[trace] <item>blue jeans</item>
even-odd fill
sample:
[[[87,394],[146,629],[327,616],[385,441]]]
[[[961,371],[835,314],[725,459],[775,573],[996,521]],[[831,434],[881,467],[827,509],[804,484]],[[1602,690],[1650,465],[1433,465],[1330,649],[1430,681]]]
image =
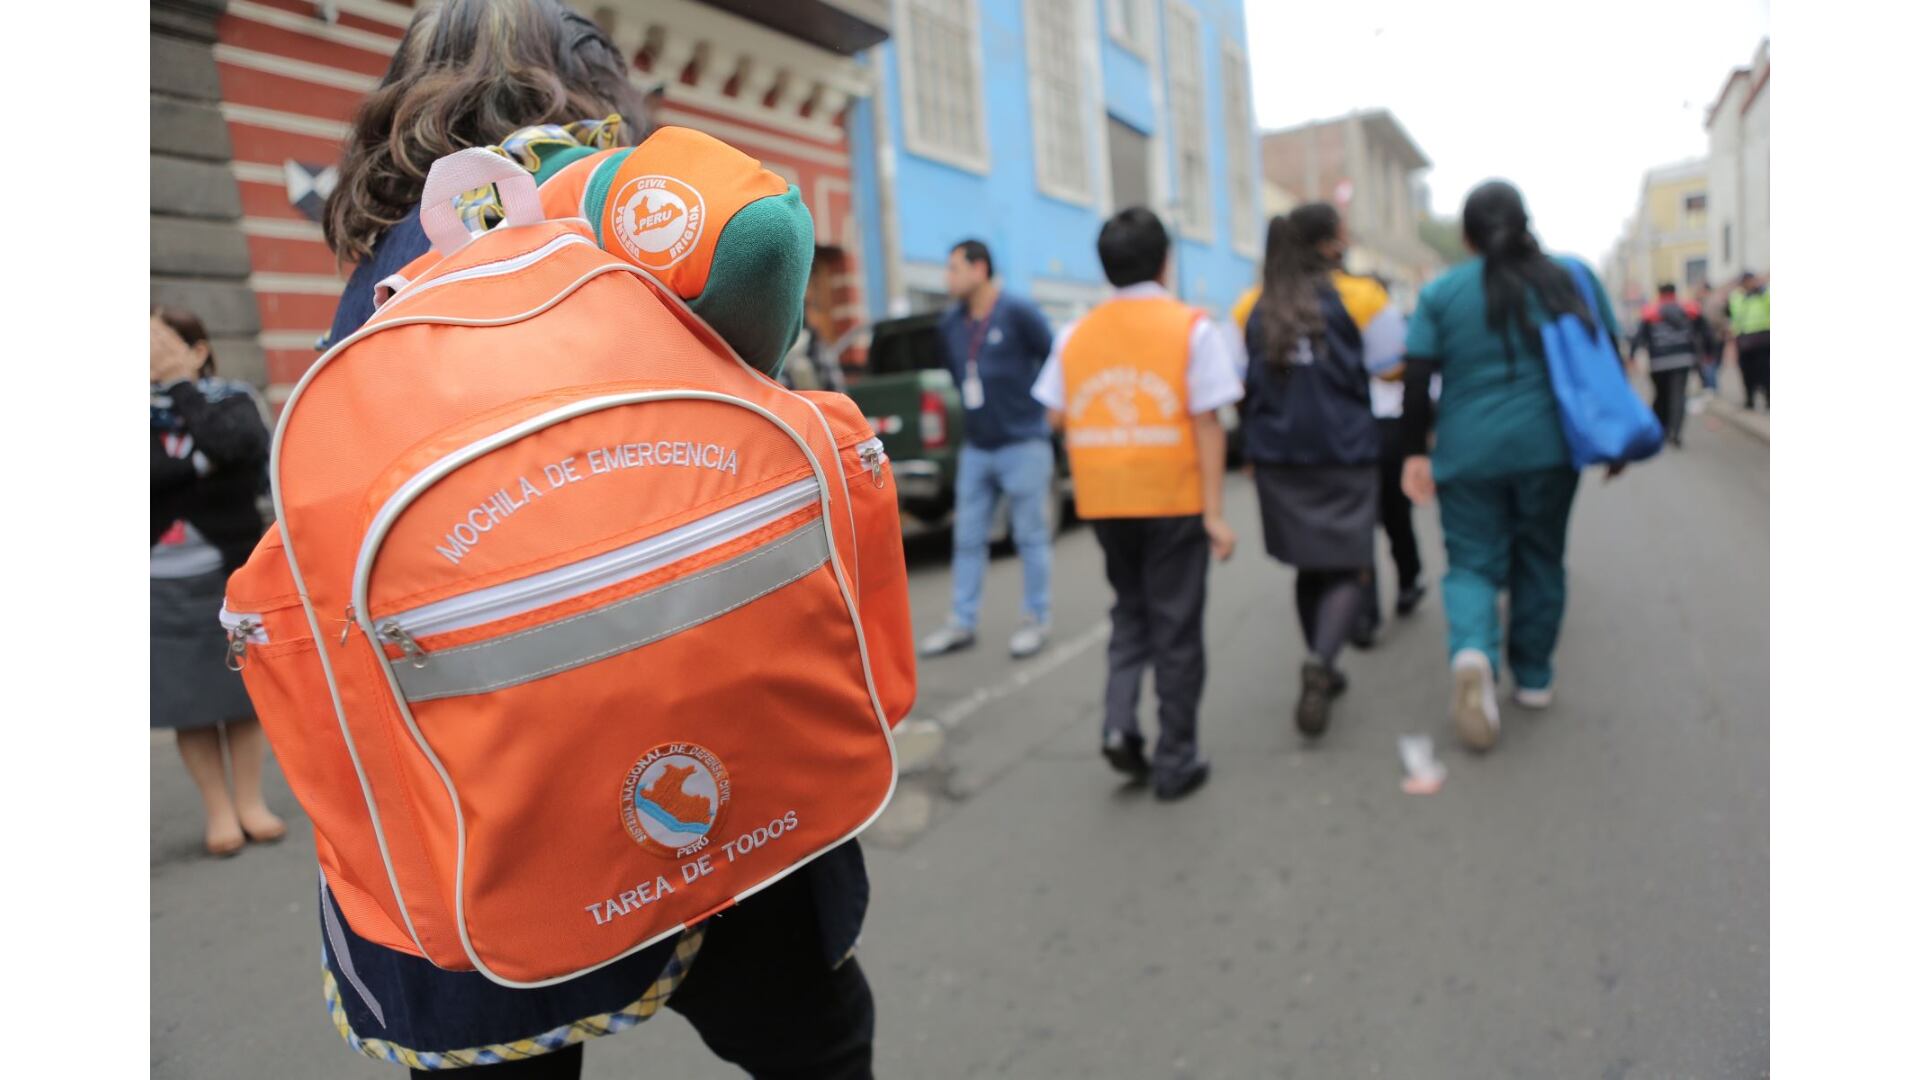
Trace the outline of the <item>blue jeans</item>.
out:
[[[1021,441],[989,450],[966,443],[961,447],[956,478],[952,619],[955,624],[971,629],[977,626],[988,553],[989,537],[999,497],[1004,494],[1009,499],[1012,533],[1023,564],[1023,605],[1025,614],[1044,625],[1050,618],[1051,538],[1046,504],[1054,471],[1054,454],[1050,439]]]
[[[1449,655],[1472,648],[1486,655],[1497,673],[1502,635],[1498,600],[1502,589],[1509,593],[1506,655],[1519,688],[1549,688],[1553,678],[1552,660],[1566,604],[1565,548],[1568,523],[1579,475],[1568,467],[1441,483],[1437,487],[1448,565],[1442,586],[1449,631]]]

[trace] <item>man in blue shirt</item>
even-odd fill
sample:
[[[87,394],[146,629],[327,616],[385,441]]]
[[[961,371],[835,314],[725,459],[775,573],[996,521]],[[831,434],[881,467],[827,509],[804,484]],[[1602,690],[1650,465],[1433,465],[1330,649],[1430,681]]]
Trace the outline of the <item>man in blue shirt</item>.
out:
[[[940,656],[974,645],[991,528],[1000,495],[1009,499],[1012,533],[1023,564],[1023,619],[1009,642],[1014,658],[1030,657],[1044,646],[1049,629],[1051,540],[1047,505],[1054,473],[1054,453],[1044,408],[1029,391],[1052,346],[1052,333],[1043,315],[1030,301],[1004,293],[993,273],[991,254],[981,241],[968,239],[951,249],[947,271],[948,293],[956,302],[939,321],[938,338],[947,366],[960,390],[966,416],[956,478],[952,613],[947,625],[921,642],[922,656]]]

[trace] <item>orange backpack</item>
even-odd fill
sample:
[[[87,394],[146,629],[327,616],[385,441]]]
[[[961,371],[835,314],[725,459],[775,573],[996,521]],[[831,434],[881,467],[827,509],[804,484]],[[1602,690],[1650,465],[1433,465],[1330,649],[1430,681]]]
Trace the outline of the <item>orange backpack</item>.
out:
[[[322,355],[289,397],[275,435],[271,472],[277,523],[227,588],[230,648],[289,782],[314,824],[321,869],[347,920],[363,938],[516,988],[555,983],[613,962],[719,912],[863,831],[890,800],[896,775],[891,730],[915,695],[906,578],[890,466],[859,409],[841,394],[793,394],[750,366],[656,272],[595,240],[598,222],[547,218],[530,175],[500,156],[470,149],[437,162],[427,182],[422,215],[437,261],[393,292],[364,327]],[[782,182],[736,151],[703,137],[646,144],[619,160],[615,186],[665,174],[680,212],[697,207],[704,221],[672,235],[676,271],[698,277],[730,216]],[[489,183],[499,190],[507,222],[468,241],[450,198]],[[633,199],[623,228],[650,227],[641,252],[664,235],[647,199]]]

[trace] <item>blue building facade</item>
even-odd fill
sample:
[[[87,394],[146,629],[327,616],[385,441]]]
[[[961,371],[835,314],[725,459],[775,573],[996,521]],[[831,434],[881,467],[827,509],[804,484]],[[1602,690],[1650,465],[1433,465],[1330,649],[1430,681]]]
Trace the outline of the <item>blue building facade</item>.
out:
[[[970,236],[987,242],[1006,287],[1035,299],[1057,321],[1076,316],[1108,293],[1094,245],[1101,222],[1120,207],[1145,204],[1158,212],[1177,240],[1173,287],[1188,302],[1221,315],[1254,279],[1263,228],[1243,10],[1241,0],[894,0],[894,35],[867,55],[877,91],[850,115],[866,302],[874,319],[943,305],[944,262],[955,243]]]

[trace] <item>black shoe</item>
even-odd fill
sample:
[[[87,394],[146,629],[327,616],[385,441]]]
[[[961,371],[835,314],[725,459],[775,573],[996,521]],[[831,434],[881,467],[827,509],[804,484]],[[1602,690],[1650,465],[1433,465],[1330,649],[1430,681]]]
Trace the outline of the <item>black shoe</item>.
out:
[[[1155,797],[1162,801],[1172,801],[1185,797],[1204,785],[1210,775],[1210,764],[1204,760],[1196,762],[1189,771],[1177,779],[1169,780],[1162,778],[1156,778],[1153,785]]]
[[[1149,776],[1151,768],[1144,754],[1144,738],[1137,734],[1130,735],[1114,732],[1104,738],[1101,750],[1108,763],[1117,771],[1127,775],[1136,782],[1145,780]]]
[[[1296,709],[1296,726],[1302,735],[1312,738],[1322,735],[1329,725],[1331,700],[1345,690],[1347,684],[1344,676],[1316,658],[1307,660],[1302,666],[1300,697]]]
[[[1356,619],[1349,635],[1349,643],[1356,648],[1369,650],[1375,643],[1379,629],[1380,619],[1377,611],[1368,611]]]
[[[1403,617],[1409,615],[1419,604],[1426,592],[1426,587],[1417,580],[1409,585],[1401,587],[1395,605],[1396,614]]]

